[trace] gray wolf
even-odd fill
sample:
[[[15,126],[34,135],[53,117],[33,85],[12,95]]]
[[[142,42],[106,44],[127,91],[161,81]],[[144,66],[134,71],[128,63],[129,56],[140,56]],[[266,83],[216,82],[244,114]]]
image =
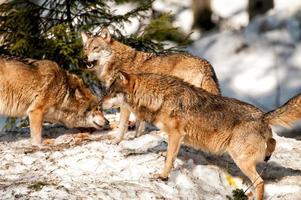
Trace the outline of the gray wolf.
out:
[[[98,129],[109,122],[104,117],[102,112],[98,107],[99,102],[96,97],[85,85],[81,79],[74,75],[68,73],[61,69],[55,62],[47,60],[41,60],[21,61],[10,58],[0,57],[0,115],[15,117],[29,116],[30,130],[33,145],[37,145],[41,144],[42,124],[44,120],[51,122],[60,122],[64,124],[68,127],[93,127]]]
[[[234,99],[212,94],[202,89],[196,87],[175,77],[144,73],[145,74],[133,74],[119,73],[113,82],[106,96],[103,101],[104,104],[109,104],[112,99],[116,101],[125,102],[131,111],[135,113],[139,119],[154,124],[168,135],[168,140],[167,155],[164,167],[161,173],[155,175],[156,178],[167,179],[182,142],[188,146],[215,154],[221,154],[227,152],[246,176],[253,182],[256,189],[256,200],[262,200],[264,192],[264,182],[256,170],[256,163],[266,160],[271,156],[275,148],[276,142],[272,137],[271,125],[287,125],[301,118],[301,94],[297,95],[282,106],[272,111],[265,113],[258,108],[247,103]]]
[[[188,54],[180,53],[176,53],[164,55],[156,55],[136,50],[113,39],[107,28],[104,28],[98,36],[91,37],[85,33],[81,33],[83,42],[84,52],[88,60],[91,64],[90,68],[94,70],[99,80],[103,82],[107,87],[111,84],[116,74],[119,70],[131,73],[155,73],[175,76],[197,87],[199,87],[213,94],[219,95],[220,91],[217,78],[213,68],[209,62],[205,60]],[[119,143],[123,138],[125,132],[127,131],[130,112],[127,107],[126,107],[121,104],[120,113],[119,135],[116,139],[114,143]],[[145,123],[140,123],[141,127],[138,128],[136,135],[140,135],[144,128]]]

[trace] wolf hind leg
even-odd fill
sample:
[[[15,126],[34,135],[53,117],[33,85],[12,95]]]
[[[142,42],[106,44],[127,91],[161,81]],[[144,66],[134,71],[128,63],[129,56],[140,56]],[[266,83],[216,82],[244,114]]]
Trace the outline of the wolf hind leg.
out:
[[[251,180],[252,184],[255,188],[256,194],[256,200],[263,200],[264,190],[264,182],[263,180],[258,173],[256,169],[256,163],[254,160],[240,159],[236,159],[235,162],[237,165],[247,177]]]
[[[245,134],[240,134],[230,143],[228,151],[234,161],[244,174],[251,180],[252,184],[255,188],[256,194],[256,200],[263,200],[264,190],[264,182],[258,173],[256,169],[256,164],[259,162],[264,160],[266,152],[266,142],[263,137],[259,134],[255,134],[251,133],[246,136],[246,132]]]

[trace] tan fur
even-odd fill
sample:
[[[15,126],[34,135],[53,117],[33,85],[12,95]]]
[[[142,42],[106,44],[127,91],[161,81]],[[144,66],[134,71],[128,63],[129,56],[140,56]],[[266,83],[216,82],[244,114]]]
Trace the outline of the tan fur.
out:
[[[94,70],[99,79],[108,87],[109,87],[119,70],[120,71],[124,71],[130,73],[155,73],[175,76],[197,87],[199,87],[213,94],[220,95],[220,91],[217,79],[214,71],[210,63],[203,59],[187,54],[181,53],[183,54],[178,53],[165,55],[156,55],[149,53],[138,51],[111,38],[111,36],[107,29],[104,29],[99,36],[91,37],[82,32],[82,36],[84,45],[84,51],[89,62],[94,62]],[[115,141],[120,142],[127,128],[128,118],[130,112],[126,107],[121,107],[121,117],[119,126],[120,128],[120,137]]]
[[[14,117],[29,116],[31,136],[34,144],[41,144],[42,123],[44,120],[52,122],[62,122],[68,127],[93,127],[98,128],[108,122],[104,117],[102,112],[97,109],[98,100],[79,78],[60,69],[58,65],[54,62],[47,60],[23,62],[13,59],[0,57],[0,115],[10,116]]]
[[[265,119],[269,124],[276,125],[280,125],[289,127],[291,123],[301,118],[301,106],[300,108],[301,102],[301,95],[296,95],[296,96],[292,98],[282,106],[279,108],[275,110],[269,112],[265,115]]]
[[[122,72],[114,81],[104,102],[108,101],[117,94],[123,96],[124,100],[139,118],[148,122],[156,124],[160,129],[167,133],[168,139],[167,158],[163,169],[161,173],[154,176],[158,178],[166,179],[170,172],[182,141],[186,144],[192,147],[216,154],[229,153],[242,172],[248,176],[256,188],[256,200],[262,200],[264,191],[264,182],[256,170],[256,164],[267,157],[271,156],[275,148],[276,142],[272,137],[272,133],[269,122],[266,118],[274,122],[274,118],[281,116],[283,118],[291,113],[295,113],[299,117],[301,105],[299,101],[290,100],[296,102],[292,107],[290,102],[278,109],[273,111],[273,115],[264,113],[259,109],[252,105],[234,99],[211,94],[203,90],[186,83],[179,79],[174,77],[155,74],[147,74],[129,75]],[[278,111],[285,109],[287,112],[277,115]]]

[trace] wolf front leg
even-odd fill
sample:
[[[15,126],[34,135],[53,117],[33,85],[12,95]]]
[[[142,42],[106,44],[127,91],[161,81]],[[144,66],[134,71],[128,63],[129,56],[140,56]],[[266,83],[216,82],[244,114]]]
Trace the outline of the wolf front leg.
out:
[[[43,115],[43,111],[40,109],[37,109],[29,111],[28,115],[29,117],[30,127],[30,131],[32,143],[33,145],[37,145],[37,146],[41,145],[42,137],[42,131]]]
[[[138,137],[142,135],[145,130],[146,124],[146,122],[144,121],[142,121],[138,119],[136,119],[136,124],[135,137]]]
[[[120,119],[118,127],[118,134],[116,138],[112,141],[113,144],[117,144],[121,142],[123,139],[124,135],[127,131],[128,129],[128,125],[130,114],[130,113],[129,109],[125,106],[122,105],[120,108]]]
[[[167,180],[168,178],[168,176],[173,166],[174,160],[176,159],[179,149],[181,145],[182,139],[183,141],[184,136],[180,135],[180,133],[175,133],[177,134],[170,134],[169,133],[168,138],[167,157],[166,158],[164,167],[161,173],[159,174],[154,174],[154,178],[158,178],[163,180]]]

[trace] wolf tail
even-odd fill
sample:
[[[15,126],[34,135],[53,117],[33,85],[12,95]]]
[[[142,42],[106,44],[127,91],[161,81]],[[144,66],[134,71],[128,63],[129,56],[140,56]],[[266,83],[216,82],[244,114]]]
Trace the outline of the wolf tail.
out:
[[[265,113],[263,117],[264,121],[271,125],[279,125],[287,127],[290,127],[292,123],[296,121],[301,118],[301,94],[298,94],[289,100],[284,104],[278,108],[269,112]]]

